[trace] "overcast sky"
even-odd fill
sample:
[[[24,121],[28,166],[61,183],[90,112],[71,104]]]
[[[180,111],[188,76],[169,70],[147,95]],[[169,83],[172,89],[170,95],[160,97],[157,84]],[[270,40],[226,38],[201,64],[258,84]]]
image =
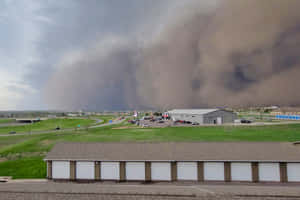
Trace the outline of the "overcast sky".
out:
[[[282,105],[300,105],[299,81],[300,71],[300,25],[299,0],[265,0],[102,0],[1,0],[0,5],[0,110],[22,110],[59,109],[76,110],[80,109],[99,110],[152,108],[191,108],[225,106]]]
[[[43,0],[2,0],[0,4],[0,104],[0,110],[21,109],[47,109],[48,105],[44,103],[42,92],[45,83],[55,69],[55,66],[59,59],[70,51],[82,48],[86,45],[91,43],[95,38],[104,37],[111,35],[120,35],[123,37],[135,37],[139,34],[147,34],[148,28],[154,26],[158,27],[157,19],[167,14],[170,8],[179,2],[167,0],[161,1],[150,1],[132,0],[128,1],[112,0],[65,0],[61,1]],[[146,23],[147,27],[143,27]]]

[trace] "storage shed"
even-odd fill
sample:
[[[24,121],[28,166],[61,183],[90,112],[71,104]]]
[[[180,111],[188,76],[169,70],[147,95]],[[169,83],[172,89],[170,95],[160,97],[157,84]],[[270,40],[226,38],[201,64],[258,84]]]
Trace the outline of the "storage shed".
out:
[[[200,124],[218,124],[229,123],[233,123],[236,118],[237,120],[237,116],[234,112],[218,109],[176,109],[168,111],[169,115],[173,121],[181,121],[196,122]]]
[[[59,143],[50,151],[44,160],[47,162],[47,175],[48,179],[58,180],[97,181],[113,180],[118,181],[228,181],[269,182],[300,182],[300,146],[292,143],[250,142],[176,142],[174,143]]]

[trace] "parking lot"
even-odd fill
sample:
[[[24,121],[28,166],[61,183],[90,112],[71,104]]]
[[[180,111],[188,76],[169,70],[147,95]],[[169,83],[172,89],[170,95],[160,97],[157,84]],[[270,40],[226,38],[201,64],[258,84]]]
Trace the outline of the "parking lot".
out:
[[[171,120],[166,120],[162,119],[164,120],[154,120],[156,121],[150,120],[140,120],[135,122],[135,124],[141,127],[146,128],[154,128],[173,127],[190,127],[209,126],[219,126],[221,125],[213,124],[198,124],[196,125],[191,123],[187,123],[175,122]],[[242,123],[229,123],[223,124],[220,126],[261,126],[274,125],[293,124],[299,123],[300,122],[292,121],[281,121],[277,122],[262,122]]]
[[[14,200],[23,199],[49,199],[47,200],[54,199],[106,199],[137,199],[149,200],[160,199],[172,200],[187,199],[201,200],[223,199],[221,200],[238,199],[248,200],[257,199],[265,200],[276,199],[300,199],[299,185],[291,184],[238,184],[208,184],[182,183],[162,183],[152,184],[130,183],[92,183],[88,184],[80,183],[61,183],[44,180],[38,181],[20,181],[20,180],[0,184],[0,199]]]
[[[139,126],[144,127],[168,127],[173,126],[174,122],[173,124],[173,121],[169,120],[154,120],[156,121],[150,120],[140,120],[138,124]]]

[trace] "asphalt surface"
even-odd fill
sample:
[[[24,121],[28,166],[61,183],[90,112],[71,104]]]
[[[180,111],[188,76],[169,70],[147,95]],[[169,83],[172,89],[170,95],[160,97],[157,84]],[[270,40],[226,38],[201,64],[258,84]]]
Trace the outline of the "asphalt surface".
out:
[[[300,124],[300,121],[288,121],[270,122],[263,122],[257,121],[259,122],[245,123],[228,123],[219,125],[217,124],[205,124],[195,125],[183,123],[175,123],[171,120],[159,120],[164,122],[163,123],[159,123],[159,121],[156,121],[152,122],[149,120],[140,120],[139,124],[143,127],[153,127],[157,128],[170,127],[207,127],[226,126],[264,126],[281,125],[296,124]]]
[[[157,183],[153,184],[131,183],[109,183],[105,182],[95,183],[77,183],[67,182],[63,183],[44,180],[20,180],[16,181],[12,181],[7,183],[0,183],[0,198],[2,193],[42,193],[81,194],[130,195],[149,195],[185,197],[197,197],[218,196],[253,197],[277,197],[281,199],[300,199],[300,193],[299,184],[281,184],[276,185],[272,184],[227,184],[223,183],[215,184],[213,183],[209,184],[187,183],[180,182],[170,183]]]
[[[91,128],[96,128],[112,125],[119,124],[126,120],[126,118],[125,118],[121,120],[116,120],[111,122],[113,123],[106,123],[98,125],[88,127]]]

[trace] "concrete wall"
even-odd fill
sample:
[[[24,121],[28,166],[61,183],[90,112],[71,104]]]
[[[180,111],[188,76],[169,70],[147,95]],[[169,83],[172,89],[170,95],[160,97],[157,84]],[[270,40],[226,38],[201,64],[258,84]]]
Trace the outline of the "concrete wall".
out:
[[[77,165],[81,162],[71,161],[72,162],[64,161],[53,161],[48,163],[48,178],[58,180],[62,179],[79,180],[84,180],[84,177],[79,177],[77,170],[80,170],[86,174],[86,180],[93,181],[109,180],[124,181],[177,181],[183,180],[198,181],[237,181],[260,182],[300,182],[300,163],[270,162],[204,162],[206,161],[190,162],[182,161],[176,162],[123,162],[116,162],[110,163],[97,161],[92,164],[86,165]],[[108,169],[109,164],[116,166],[114,169]],[[93,174],[94,178],[90,177],[89,174]],[[95,169],[97,169],[98,173],[94,173]],[[53,171],[49,172],[50,168]],[[86,166],[86,172],[84,168]],[[69,174],[75,174],[74,176]]]

